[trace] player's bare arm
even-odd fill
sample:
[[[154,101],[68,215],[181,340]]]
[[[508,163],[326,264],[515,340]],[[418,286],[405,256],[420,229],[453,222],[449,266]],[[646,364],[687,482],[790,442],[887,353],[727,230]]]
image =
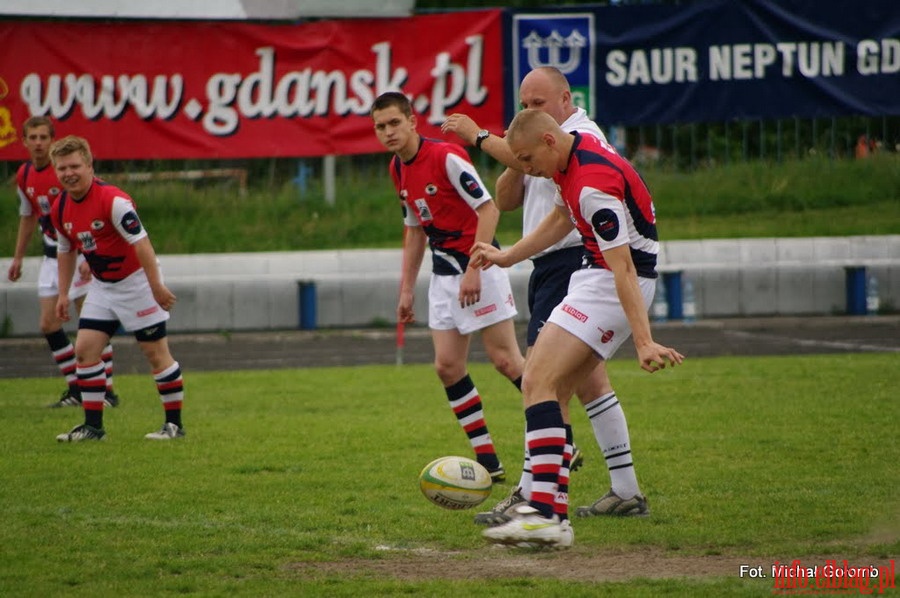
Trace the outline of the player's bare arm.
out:
[[[401,285],[397,311],[398,322],[405,323],[413,323],[415,319],[414,306],[416,280],[424,257],[427,241],[427,237],[423,229],[419,226],[407,226],[405,232],[403,251],[403,260],[401,276]]]
[[[14,282],[21,278],[23,260],[26,253],[28,244],[37,226],[38,218],[36,214],[31,214],[33,215],[20,217],[16,243],[13,258],[8,271],[8,279]]]
[[[476,207],[476,212],[478,216],[478,223],[475,236],[475,242],[490,243],[494,237],[499,219],[499,210],[493,201],[489,200]],[[481,291],[481,281],[480,268],[470,263],[461,279],[458,299],[462,307],[473,305],[480,301]]]
[[[59,289],[58,293],[56,309],[56,315],[59,320],[66,322],[70,319],[69,314],[70,300],[68,295],[75,272],[77,255],[76,251],[58,251],[57,257],[58,275],[58,285]]]
[[[674,349],[660,345],[653,340],[646,306],[638,284],[637,274],[631,256],[628,243],[603,251],[603,257],[613,273],[618,297],[631,327],[633,338],[641,368],[651,373],[665,368],[667,364],[672,366],[682,363],[684,356]]]
[[[143,268],[155,300],[164,309],[168,311],[173,307],[177,299],[175,295],[164,285],[159,268],[155,251],[148,237],[146,236],[135,242],[133,246],[139,262]]]
[[[523,205],[525,192],[525,176],[523,172],[508,167],[498,178],[496,182],[495,193],[495,200],[498,207],[501,211],[511,211],[517,209]]]
[[[454,133],[463,140],[476,146],[477,134],[483,129],[465,114],[454,113],[450,115],[441,127],[443,133]],[[491,134],[480,143],[480,150],[486,153],[509,168],[522,169],[502,136]]]
[[[529,235],[522,238],[510,248],[501,251],[485,243],[477,243],[473,246],[472,255],[472,261],[475,267],[485,269],[493,265],[508,267],[520,262],[556,243],[566,236],[575,227],[566,208],[557,205]]]

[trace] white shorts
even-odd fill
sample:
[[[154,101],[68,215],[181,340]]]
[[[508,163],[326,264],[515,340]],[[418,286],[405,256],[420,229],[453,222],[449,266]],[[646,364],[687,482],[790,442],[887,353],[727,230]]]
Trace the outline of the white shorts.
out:
[[[153,297],[145,271],[141,269],[120,281],[112,283],[95,280],[91,286],[81,310],[80,318],[109,321],[118,320],[126,331],[133,332],[169,320],[169,313],[162,308]]]
[[[59,293],[58,259],[44,256],[40,267],[38,279],[38,298],[48,298],[57,296]],[[76,267],[72,283],[70,287],[69,296],[71,300],[78,299],[86,295],[91,284],[92,280],[82,280],[79,274],[78,269],[81,263],[85,261],[84,255],[79,254],[76,263]]]
[[[558,325],[584,342],[590,347],[604,360],[611,358],[622,344],[630,337],[632,331],[618,297],[612,272],[605,269],[582,269],[572,274],[567,295],[559,305],[552,311],[548,321]],[[646,309],[652,304],[657,282],[653,279],[637,277]]]
[[[466,335],[505,320],[516,317],[517,313],[507,271],[497,266],[481,271],[481,295],[479,303],[463,308],[459,302],[459,289],[462,275],[432,275],[429,288],[429,328],[436,330],[446,330],[457,329],[461,334]]]

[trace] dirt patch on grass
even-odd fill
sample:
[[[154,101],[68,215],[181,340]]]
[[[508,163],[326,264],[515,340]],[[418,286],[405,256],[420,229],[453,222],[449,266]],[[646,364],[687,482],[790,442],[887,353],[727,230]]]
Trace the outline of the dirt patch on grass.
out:
[[[644,548],[622,552],[598,552],[596,548],[584,546],[562,552],[515,550],[498,547],[486,547],[477,551],[451,552],[424,550],[396,550],[384,547],[384,559],[349,559],[338,561],[292,564],[289,568],[311,576],[392,579],[403,581],[500,579],[542,577],[581,582],[619,582],[642,578],[652,579],[685,577],[696,578],[741,576],[741,566],[760,567],[768,580],[772,580],[772,564],[777,560],[788,565],[796,558],[780,559],[718,555],[679,555],[656,548]],[[804,567],[824,566],[828,560],[837,560],[839,566],[846,557],[851,566],[873,565],[888,566],[888,560],[868,557],[805,556],[799,559]]]

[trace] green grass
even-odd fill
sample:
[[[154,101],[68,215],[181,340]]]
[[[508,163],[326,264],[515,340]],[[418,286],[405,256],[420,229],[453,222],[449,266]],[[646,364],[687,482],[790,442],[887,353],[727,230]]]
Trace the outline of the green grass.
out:
[[[650,497],[653,515],[647,520],[578,520],[576,547],[568,553],[510,556],[485,546],[468,512],[447,512],[426,502],[415,480],[422,466],[439,455],[471,453],[452,415],[430,366],[387,366],[214,373],[186,372],[185,441],[152,444],[141,437],[161,423],[161,411],[148,376],[119,375],[116,379],[123,406],[106,412],[107,441],[85,445],[60,445],[52,438],[80,421],[80,412],[41,408],[59,387],[55,377],[1,381],[0,408],[4,414],[0,483],[0,594],[7,596],[285,595],[568,596],[628,595],[755,596],[771,594],[771,580],[740,579],[737,574],[639,579],[613,583],[544,580],[519,574],[529,562],[540,567],[620,552],[640,560],[648,551],[700,560],[725,555],[760,564],[812,555],[831,555],[859,563],[895,557],[900,551],[900,517],[896,388],[900,382],[894,354],[697,359],[650,377],[628,360],[612,361],[610,371],[628,415],[641,486]],[[484,364],[473,364],[471,373],[486,401],[488,421],[513,482],[517,477],[522,428],[521,401],[512,386]],[[588,456],[586,467],[572,476],[571,505],[585,504],[606,491],[609,482],[582,409],[573,409],[575,432]],[[444,556],[411,579],[390,576],[425,553]],[[493,576],[459,576],[471,566],[508,563]],[[506,484],[496,489],[490,504],[510,490]]]
[[[752,162],[702,169],[688,174],[646,167],[642,171],[654,195],[661,239],[824,236],[900,234],[900,155],[884,154],[865,161],[814,159],[778,163]],[[385,167],[376,169],[339,168],[335,207],[324,203],[320,181],[315,181],[304,198],[290,183],[269,188],[252,184],[248,196],[240,196],[233,187],[217,185],[195,186],[175,183],[127,184],[159,254],[237,252],[380,247],[398,247],[402,233],[399,206]],[[13,189],[0,188],[0,204],[8,207],[0,212],[0,246],[10,255],[15,244],[17,222]],[[497,235],[506,246],[520,237],[521,213],[516,212],[502,216]],[[477,164],[491,190],[499,170],[482,156]],[[33,255],[40,253],[36,234],[30,250]]]

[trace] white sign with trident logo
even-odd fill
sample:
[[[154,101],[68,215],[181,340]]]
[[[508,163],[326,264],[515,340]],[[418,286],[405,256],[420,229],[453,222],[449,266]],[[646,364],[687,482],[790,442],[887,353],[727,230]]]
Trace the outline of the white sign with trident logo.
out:
[[[517,90],[522,78],[531,70],[541,67],[556,67],[567,77],[572,90],[573,103],[585,109],[590,117],[594,118],[595,101],[594,32],[594,15],[590,13],[548,13],[544,14],[517,14],[513,16],[512,33],[512,53],[514,61],[512,89]],[[518,97],[515,101],[518,108]]]
[[[579,49],[587,46],[587,39],[575,29],[565,39],[555,28],[548,37],[543,37],[533,29],[521,44],[528,50],[528,64],[531,69],[546,66],[552,66],[558,68],[565,76],[576,70],[581,60]],[[563,48],[567,48],[565,61],[563,59]],[[548,49],[545,53],[541,53],[542,48]]]

